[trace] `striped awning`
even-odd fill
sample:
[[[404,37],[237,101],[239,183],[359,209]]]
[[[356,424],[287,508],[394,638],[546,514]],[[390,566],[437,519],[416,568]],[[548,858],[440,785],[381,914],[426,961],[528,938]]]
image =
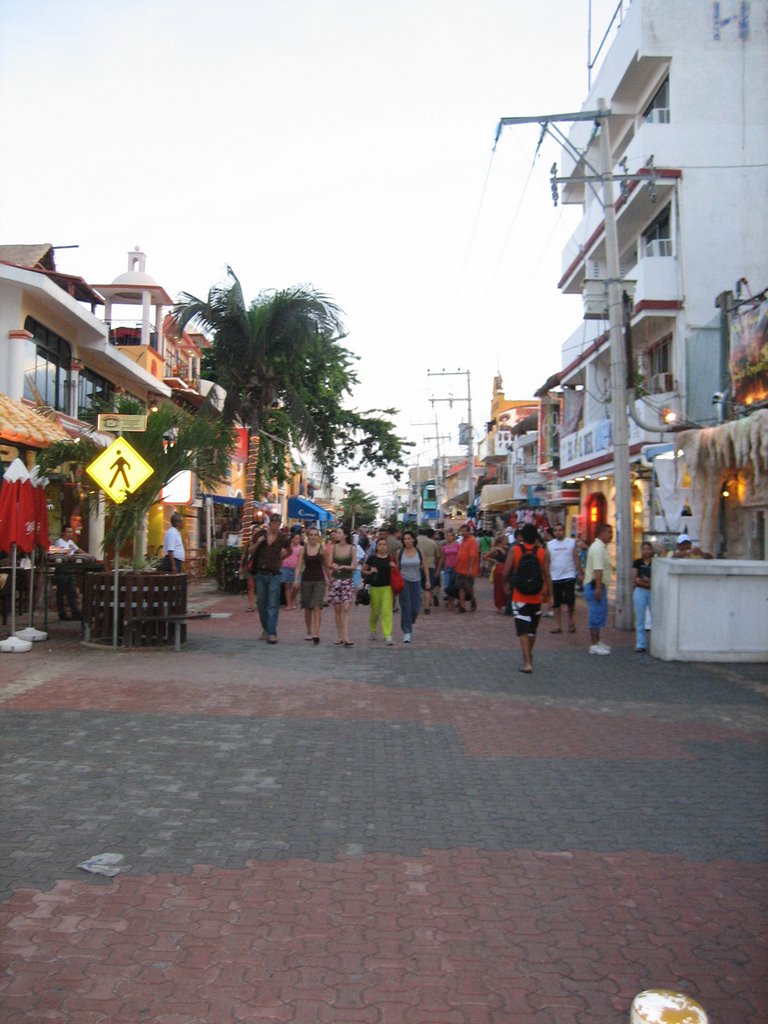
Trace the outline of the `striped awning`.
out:
[[[4,394],[0,394],[0,439],[15,444],[29,446],[35,448],[44,448],[56,441],[69,439],[70,436],[57,419],[49,418],[32,407],[15,400]]]

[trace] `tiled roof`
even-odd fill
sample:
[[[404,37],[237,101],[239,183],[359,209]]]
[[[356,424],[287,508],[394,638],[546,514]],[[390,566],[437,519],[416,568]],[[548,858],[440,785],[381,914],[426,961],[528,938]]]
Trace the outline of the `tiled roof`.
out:
[[[69,435],[57,419],[50,419],[28,406],[14,400],[5,394],[0,394],[0,437],[3,441],[40,448],[47,447],[55,441],[69,439]]]

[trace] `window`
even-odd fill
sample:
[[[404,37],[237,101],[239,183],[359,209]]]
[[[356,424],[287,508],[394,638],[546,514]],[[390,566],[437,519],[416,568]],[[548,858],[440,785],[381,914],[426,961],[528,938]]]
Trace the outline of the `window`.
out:
[[[87,414],[93,410],[94,404],[108,402],[114,391],[113,385],[107,380],[90,370],[84,369],[79,373],[78,385],[77,416],[82,419],[86,418]]]
[[[654,95],[652,99],[646,108],[643,115],[645,120],[649,123],[662,124],[666,124],[670,122],[669,79],[667,76]]]
[[[58,411],[69,413],[69,405],[71,348],[68,342],[28,316],[24,326],[33,336],[26,344],[24,363],[24,397],[36,403],[43,403]]]
[[[649,375],[649,393],[654,394],[668,393],[674,390],[674,379],[672,371],[672,334],[665,336],[648,350],[647,357],[647,363]]]
[[[668,257],[673,255],[671,232],[671,225],[670,206],[668,205],[655,219],[643,233],[642,238],[642,251],[646,257]]]

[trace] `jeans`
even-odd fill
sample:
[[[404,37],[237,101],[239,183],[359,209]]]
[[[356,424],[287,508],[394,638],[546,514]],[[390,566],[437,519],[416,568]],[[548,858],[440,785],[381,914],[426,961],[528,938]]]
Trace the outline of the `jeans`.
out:
[[[280,574],[257,573],[255,577],[256,585],[256,597],[259,616],[263,630],[269,636],[276,636],[280,603],[281,583]]]
[[[401,629],[404,634],[410,634],[421,607],[422,595],[421,582],[405,580],[405,587],[399,596],[401,616]]]
[[[635,587],[633,591],[633,599],[635,618],[636,648],[647,649],[647,637],[645,625],[646,621],[646,611],[650,608],[651,598],[651,593],[650,589]]]

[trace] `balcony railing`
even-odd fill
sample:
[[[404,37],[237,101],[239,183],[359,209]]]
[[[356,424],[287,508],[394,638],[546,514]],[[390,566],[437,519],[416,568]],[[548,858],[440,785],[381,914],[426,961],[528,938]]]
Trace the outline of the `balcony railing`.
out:
[[[148,322],[132,320],[128,321],[118,320],[110,320],[105,323],[109,330],[109,337],[110,343],[118,347],[131,346],[137,346],[143,344],[142,337],[143,328],[148,327],[149,347],[158,352],[158,334]]]

